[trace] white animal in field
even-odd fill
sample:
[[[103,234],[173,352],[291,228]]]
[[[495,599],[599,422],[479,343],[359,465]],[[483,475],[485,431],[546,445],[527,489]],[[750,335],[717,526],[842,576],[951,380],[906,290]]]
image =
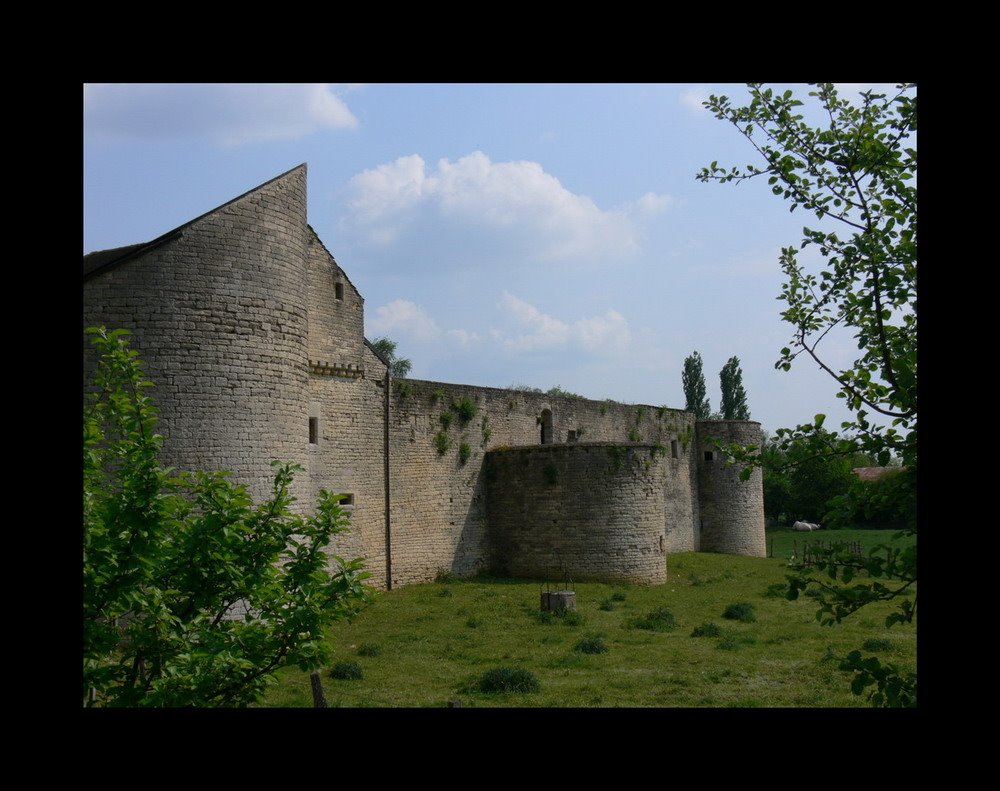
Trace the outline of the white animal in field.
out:
[[[792,526],[793,530],[801,532],[810,532],[821,528],[821,524],[801,521],[797,521]]]

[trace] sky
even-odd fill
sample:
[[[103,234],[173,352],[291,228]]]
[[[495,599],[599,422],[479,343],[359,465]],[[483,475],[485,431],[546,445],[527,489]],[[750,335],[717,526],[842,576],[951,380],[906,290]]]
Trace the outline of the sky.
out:
[[[720,407],[719,372],[730,357],[739,357],[751,417],[769,431],[804,423],[823,412],[831,429],[849,417],[832,379],[810,360],[799,359],[787,373],[773,367],[793,328],[782,321],[780,248],[800,244],[803,226],[823,227],[813,215],[794,212],[759,179],[739,184],[701,183],[694,177],[703,166],[761,164],[747,140],[701,105],[713,93],[744,103],[746,87],[728,84],[370,84],[223,85],[83,85],[84,253],[151,240],[296,166],[308,163],[308,221],[365,299],[365,337],[389,336],[413,363],[412,378],[495,387],[560,387],[587,397],[683,408],[682,370],[685,356],[701,353],[711,409]],[[825,338],[825,361],[833,367],[849,366],[857,351],[849,333]],[[808,247],[799,257],[817,270],[821,257]],[[890,86],[849,84],[841,92]],[[809,86],[786,85],[803,96]]]

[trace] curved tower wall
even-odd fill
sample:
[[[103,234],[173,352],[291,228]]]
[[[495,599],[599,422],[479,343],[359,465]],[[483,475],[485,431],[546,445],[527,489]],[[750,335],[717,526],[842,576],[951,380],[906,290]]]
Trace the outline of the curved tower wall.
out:
[[[728,466],[724,455],[708,441],[715,437],[724,443],[759,444],[761,437],[761,425],[752,421],[697,421],[696,426],[696,439],[701,528],[700,550],[736,554],[757,557],[766,557],[766,544],[762,476],[761,468],[756,467],[747,481],[740,480],[741,465]]]
[[[156,386],[149,392],[162,413],[158,429],[165,437],[162,462],[183,469],[227,470],[259,500],[269,496],[272,458],[306,464],[308,440],[308,353],[306,237],[306,167],[302,165],[191,222],[140,254],[84,280],[84,326],[101,325],[130,329],[148,377]],[[307,475],[298,474],[293,492],[301,500],[309,495]]]
[[[562,581],[564,577],[574,580],[618,581],[639,584],[659,584],[666,580],[664,477],[665,471],[663,453],[651,445],[584,443],[541,445],[488,451],[485,462],[490,552],[493,566],[513,576]]]

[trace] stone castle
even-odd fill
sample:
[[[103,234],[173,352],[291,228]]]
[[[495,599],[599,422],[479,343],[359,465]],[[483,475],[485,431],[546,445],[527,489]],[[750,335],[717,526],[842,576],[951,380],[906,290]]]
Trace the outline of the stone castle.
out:
[[[304,164],[149,242],[85,255],[83,324],[131,329],[159,410],[164,464],[183,469],[228,469],[259,501],[269,495],[273,458],[303,465],[292,492],[306,508],[321,488],[344,494],[352,529],[339,537],[333,551],[344,557],[365,557],[374,584],[387,588],[432,580],[441,570],[465,576],[483,569],[554,581],[587,579],[652,584],[665,582],[668,553],[699,550],[765,556],[762,473],[740,482],[737,466],[728,466],[710,440],[757,442],[761,425],[747,421],[697,421],[690,411],[391,377],[388,364],[364,337],[364,299],[306,220],[306,168]],[[85,346],[85,373],[89,373],[95,357]]]

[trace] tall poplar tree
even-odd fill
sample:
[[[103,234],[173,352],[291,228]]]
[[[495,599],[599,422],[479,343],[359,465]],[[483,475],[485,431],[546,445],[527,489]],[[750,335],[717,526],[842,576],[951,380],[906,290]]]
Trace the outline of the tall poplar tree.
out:
[[[724,420],[750,420],[750,415],[745,392],[742,382],[742,373],[738,357],[733,356],[727,362],[720,372],[720,380],[722,397],[721,408]]]
[[[682,380],[686,403],[686,409],[695,413],[697,419],[704,420],[709,418],[711,411],[704,380],[702,359],[699,352],[695,351],[685,359]]]

